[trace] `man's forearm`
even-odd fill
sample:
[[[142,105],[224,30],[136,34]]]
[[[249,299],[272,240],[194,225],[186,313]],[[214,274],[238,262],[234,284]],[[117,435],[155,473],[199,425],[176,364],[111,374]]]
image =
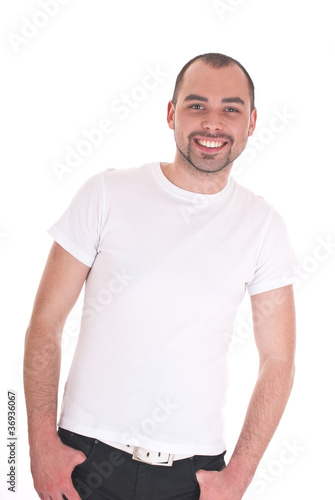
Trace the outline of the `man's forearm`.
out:
[[[61,338],[60,329],[56,331],[50,327],[46,321],[38,320],[32,320],[27,330],[25,346],[24,367],[24,383],[28,422],[29,440],[30,444],[43,437],[49,439],[56,436],[57,403],[61,357],[61,346],[60,342]]]
[[[234,475],[241,484],[243,488],[247,488],[253,477],[260,461],[279,423],[287,403],[292,388],[294,375],[294,364],[277,360],[272,360],[264,363],[260,370],[257,382],[250,401],[243,427],[234,451],[228,466],[230,473]]]

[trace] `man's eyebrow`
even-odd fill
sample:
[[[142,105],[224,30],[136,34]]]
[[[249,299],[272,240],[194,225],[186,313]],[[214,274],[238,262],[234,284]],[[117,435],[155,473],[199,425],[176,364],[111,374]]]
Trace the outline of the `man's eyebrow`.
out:
[[[244,106],[245,106],[245,102],[239,97],[228,97],[230,98],[225,98],[220,101],[223,103],[238,103],[243,105]]]
[[[184,102],[187,101],[195,101],[208,102],[208,98],[195,94],[189,94],[184,98]],[[245,107],[245,102],[239,97],[227,97],[229,98],[224,98],[220,101],[223,103],[237,103],[241,104]]]
[[[191,101],[196,100],[204,102],[208,102],[208,99],[205,97],[195,94],[189,94],[189,95],[185,97],[184,101]]]

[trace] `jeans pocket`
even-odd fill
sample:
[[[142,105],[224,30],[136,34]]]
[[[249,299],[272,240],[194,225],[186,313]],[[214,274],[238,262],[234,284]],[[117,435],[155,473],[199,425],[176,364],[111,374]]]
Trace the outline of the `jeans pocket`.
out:
[[[226,466],[224,458],[226,451],[216,456],[205,456],[195,455],[192,460],[190,460],[191,467],[192,471],[192,480],[198,484],[197,476],[196,478],[196,472],[201,469],[201,470],[214,471],[219,471],[223,470]]]
[[[96,447],[98,441],[93,438],[88,437],[80,435],[71,431],[59,427],[58,431],[58,435],[63,443],[68,446],[81,451],[86,455],[86,459],[75,467],[79,467],[87,463],[91,459]]]

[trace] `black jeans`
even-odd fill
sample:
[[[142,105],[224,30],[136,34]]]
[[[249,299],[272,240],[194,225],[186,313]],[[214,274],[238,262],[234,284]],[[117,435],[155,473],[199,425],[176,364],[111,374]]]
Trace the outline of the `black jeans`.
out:
[[[82,500],[199,500],[200,491],[195,472],[200,469],[209,470],[221,470],[225,467],[224,452],[216,456],[208,456],[196,455],[191,458],[177,460],[170,466],[160,466],[141,463],[132,459],[131,454],[124,452],[95,439],[84,436],[59,428],[58,434],[63,443],[73,448],[81,450],[88,458],[82,463],[75,467],[72,474],[73,484]]]

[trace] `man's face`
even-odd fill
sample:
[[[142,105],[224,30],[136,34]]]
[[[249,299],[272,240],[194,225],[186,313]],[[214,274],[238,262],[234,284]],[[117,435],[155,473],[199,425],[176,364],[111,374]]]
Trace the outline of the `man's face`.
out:
[[[174,130],[177,149],[177,160],[188,166],[209,173],[217,172],[229,165],[241,154],[246,145],[248,137],[253,133],[256,121],[256,110],[250,111],[250,99],[248,81],[242,70],[236,65],[216,69],[201,61],[196,61],[187,70],[182,81],[175,108],[170,100],[168,108],[168,123],[170,128]]]

